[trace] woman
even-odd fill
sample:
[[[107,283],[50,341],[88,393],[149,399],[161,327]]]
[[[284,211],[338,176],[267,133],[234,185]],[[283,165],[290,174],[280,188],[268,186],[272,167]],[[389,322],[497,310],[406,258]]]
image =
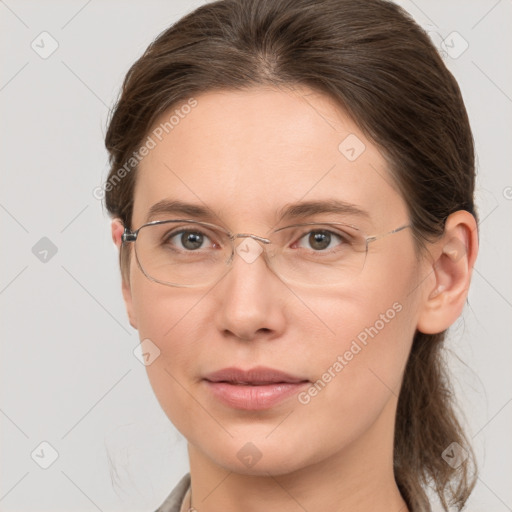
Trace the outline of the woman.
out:
[[[105,188],[114,241],[119,248],[124,298],[131,325],[139,331],[151,385],[165,413],[187,440],[190,469],[158,511],[277,510],[431,511],[435,496],[443,508],[462,509],[475,483],[474,457],[455,414],[441,351],[446,331],[462,313],[478,248],[477,217],[474,202],[474,158],[472,134],[459,88],[426,35],[400,7],[382,0],[224,0],[199,7],[160,35],[128,72],[105,138],[112,166]]]

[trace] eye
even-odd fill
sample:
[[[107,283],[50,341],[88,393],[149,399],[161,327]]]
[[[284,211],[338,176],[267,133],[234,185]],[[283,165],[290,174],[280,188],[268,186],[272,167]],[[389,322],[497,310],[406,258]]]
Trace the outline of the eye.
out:
[[[216,247],[216,244],[211,241],[209,237],[200,231],[192,230],[180,230],[180,231],[171,233],[164,238],[163,243],[165,245],[169,244],[178,248],[179,249],[189,251],[196,251],[194,250],[209,248],[208,246],[204,247],[203,244],[209,244],[210,248]]]
[[[333,249],[348,242],[342,237],[342,236],[331,231],[322,229],[317,229],[308,232],[299,239],[294,245],[304,248],[311,249],[315,251],[323,251],[327,249]]]

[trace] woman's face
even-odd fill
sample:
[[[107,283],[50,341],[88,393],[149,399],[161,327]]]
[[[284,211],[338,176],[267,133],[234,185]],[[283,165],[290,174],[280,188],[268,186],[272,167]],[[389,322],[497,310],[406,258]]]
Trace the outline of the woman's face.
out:
[[[349,284],[316,286],[284,282],[269,269],[262,255],[249,263],[236,252],[229,272],[213,286],[189,288],[167,286],[151,281],[140,271],[132,252],[129,289],[124,290],[132,325],[138,329],[141,340],[150,339],[151,362],[146,367],[153,390],[168,418],[187,439],[195,453],[228,470],[248,474],[284,474],[342,453],[346,454],[364,443],[363,457],[370,457],[392,448],[392,431],[398,392],[419,315],[422,270],[416,257],[410,228],[370,243],[364,267]],[[171,124],[150,134],[156,144],[141,162],[137,171],[132,228],[136,229],[148,221],[149,208],[163,200],[177,200],[207,209],[211,218],[168,212],[150,220],[190,218],[226,225],[232,233],[250,233],[265,237],[271,228],[302,222],[349,222],[370,235],[386,233],[409,222],[405,203],[394,187],[383,155],[330,99],[307,89],[283,90],[256,88],[240,92],[214,92],[197,96],[194,108],[173,108],[154,123],[156,129],[178,110]],[[284,372],[306,382],[292,387],[289,396],[268,402],[224,401],[214,391],[220,388],[204,379],[207,375],[230,366],[245,370],[263,366]],[[352,204],[365,213],[320,212],[279,221],[279,213],[291,204],[335,200]],[[232,390],[235,384],[223,384]]]

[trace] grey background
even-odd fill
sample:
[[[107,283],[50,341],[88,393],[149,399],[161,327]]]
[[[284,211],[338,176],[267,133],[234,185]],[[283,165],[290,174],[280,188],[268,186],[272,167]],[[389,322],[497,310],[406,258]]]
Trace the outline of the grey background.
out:
[[[197,1],[0,1],[1,45],[0,108],[2,152],[0,206],[2,251],[0,284],[1,330],[0,376],[0,511],[155,510],[188,468],[186,442],[170,423],[152,393],[144,367],[133,353],[138,343],[137,333],[129,326],[121,296],[116,250],[111,241],[108,218],[92,191],[107,177],[107,156],[103,144],[107,115],[128,68],[160,31],[203,2]],[[455,356],[450,361],[458,394],[481,466],[479,481],[468,510],[502,512],[512,510],[512,436],[511,312],[512,193],[511,154],[512,72],[510,67],[512,6],[511,0],[407,1],[399,2],[425,27],[441,50],[441,40],[446,39],[450,52],[443,57],[460,84],[474,132],[478,159],[477,199],[481,217],[480,238],[481,246],[466,311],[452,329],[448,346]],[[34,40],[48,52],[52,40],[40,41],[44,30],[59,44],[56,52],[44,59],[30,46]],[[52,462],[52,449],[59,457],[45,470],[41,466]]]

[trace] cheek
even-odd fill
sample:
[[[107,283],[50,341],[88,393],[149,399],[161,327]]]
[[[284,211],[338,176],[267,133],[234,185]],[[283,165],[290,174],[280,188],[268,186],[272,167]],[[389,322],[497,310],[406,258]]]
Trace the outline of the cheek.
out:
[[[395,289],[392,293],[368,294],[362,290],[347,297],[336,296],[312,298],[308,303],[334,333],[323,328],[324,336],[316,338],[315,342],[304,347],[302,361],[310,361],[313,383],[297,398],[300,404],[295,419],[302,418],[302,434],[309,437],[318,430],[323,432],[321,438],[332,440],[332,449],[348,446],[372,427],[386,408],[390,406],[399,393],[402,375],[408,356],[414,332],[412,306],[403,297],[399,300]],[[319,321],[310,316],[308,322],[303,316],[303,324],[298,324],[298,330],[313,332],[318,328]]]
[[[210,318],[215,308],[209,301],[208,290],[192,290],[162,286],[134,273],[132,283],[133,307],[137,317],[139,336],[141,340],[150,339],[159,355],[152,363],[145,367],[151,387],[162,409],[172,423],[186,438],[197,429],[197,418],[205,419],[205,411],[197,401],[195,386],[199,377],[200,362],[208,344],[208,336],[215,336]],[[212,362],[213,353],[207,361]]]
[[[361,401],[369,408],[371,403],[376,403],[399,393],[401,378],[410,351],[415,329],[418,305],[415,292],[411,293],[416,270],[413,264],[399,261],[389,264],[387,273],[377,272],[369,280],[361,281],[350,290],[343,291],[335,290],[322,292],[308,297],[308,307],[320,317],[316,319],[311,315],[297,316],[298,331],[312,332],[323,325],[323,336],[314,343],[305,346],[305,360],[314,362],[316,385],[310,390],[315,400],[317,395],[325,395],[324,399],[332,402],[335,408],[349,409]]]
[[[166,340],[175,338],[174,333],[185,326],[190,329],[194,328],[195,323],[192,319],[196,313],[196,309],[200,304],[203,294],[199,291],[194,291],[184,288],[171,287],[156,283],[145,277],[136,264],[132,261],[130,278],[131,282],[132,305],[137,322],[140,339],[150,338],[164,353],[166,349]]]
[[[303,317],[298,330],[313,332],[321,323],[325,326],[323,337],[304,347],[308,361],[315,361],[315,377],[327,382],[335,381],[334,376],[345,375],[343,385],[353,392],[362,386],[366,388],[381,374],[391,388],[395,388],[401,371],[409,353],[411,341],[414,333],[413,310],[411,304],[398,294],[388,293],[370,295],[362,294],[341,298],[325,297],[309,300],[311,309],[318,312],[317,326],[313,327],[316,319]]]

